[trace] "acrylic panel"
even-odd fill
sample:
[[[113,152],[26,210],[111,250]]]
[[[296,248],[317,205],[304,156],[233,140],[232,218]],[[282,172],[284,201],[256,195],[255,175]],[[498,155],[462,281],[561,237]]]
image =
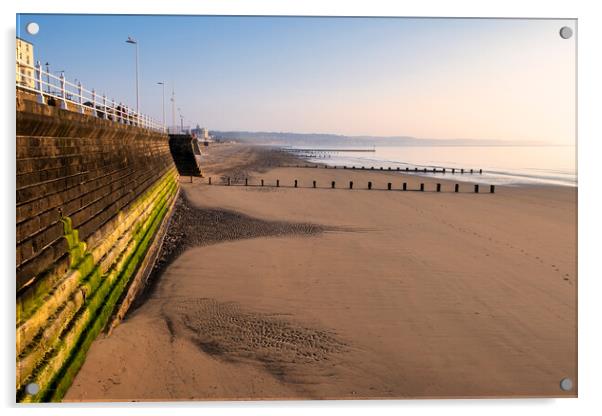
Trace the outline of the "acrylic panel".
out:
[[[547,19],[19,14],[16,23],[16,393],[17,402],[56,402],[567,397],[577,397],[577,302],[576,19]]]

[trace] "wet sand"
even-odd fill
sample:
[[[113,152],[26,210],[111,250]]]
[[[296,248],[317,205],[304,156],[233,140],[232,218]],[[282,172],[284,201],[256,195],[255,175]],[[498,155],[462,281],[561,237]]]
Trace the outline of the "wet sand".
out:
[[[216,238],[189,225],[178,228],[189,233],[185,247],[166,254],[166,265],[146,298],[109,337],[97,338],[65,401],[351,398],[476,397],[514,396],[525,397],[576,396],[577,373],[576,318],[576,189],[557,187],[498,187],[495,194],[473,194],[465,183],[460,194],[451,193],[454,182],[395,173],[315,168],[279,168],[279,156],[235,145],[211,148],[204,167],[206,177],[250,176],[250,183],[274,184],[278,178],[282,187],[206,185],[206,179],[190,184],[182,181],[183,192],[193,213],[185,218],[212,219],[228,238]],[[403,180],[414,190],[424,181],[428,193],[363,189],[369,180],[380,190],[390,181],[398,190]],[[572,392],[561,392],[558,381],[570,376],[576,384]],[[353,179],[355,190],[329,189],[333,179],[339,188]],[[443,193],[432,192],[435,182],[442,183]],[[296,178],[301,189],[291,188]],[[315,179],[320,189],[310,189]]]

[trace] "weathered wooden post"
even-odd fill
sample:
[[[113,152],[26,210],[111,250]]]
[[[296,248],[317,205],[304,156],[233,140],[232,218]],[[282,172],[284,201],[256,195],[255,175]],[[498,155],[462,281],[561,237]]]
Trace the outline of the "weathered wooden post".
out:
[[[210,176],[208,179],[208,184],[211,185],[212,183],[212,179]]]
[[[452,174],[455,174],[455,168],[452,168]]]
[[[380,168],[381,172],[383,169],[382,165]]]
[[[245,178],[245,186],[248,186],[248,178]]]
[[[297,188],[298,182],[295,178],[294,183],[294,187]]]
[[[408,190],[407,189],[407,183],[405,182],[403,182],[402,189],[404,191]]]
[[[261,185],[263,188],[264,184],[264,179],[261,179]]]
[[[332,181],[331,184],[331,188],[334,189],[335,187],[335,181]]]
[[[454,188],[454,192],[458,193],[459,191],[459,184],[456,183]]]
[[[337,166],[335,164],[334,169],[337,169]]]
[[[363,166],[360,168],[363,170],[366,168]]]
[[[191,174],[190,179],[190,183],[193,183],[193,178]]]
[[[424,183],[421,183],[420,186],[420,191],[423,192],[424,190]]]
[[[372,165],[371,170],[374,170],[374,167]]]
[[[495,185],[490,185],[490,193],[493,193],[491,194],[495,193]]]
[[[343,169],[347,169],[346,164],[345,166],[344,164]]]
[[[227,179],[227,185],[230,186],[231,184],[231,179],[229,176]]]
[[[313,184],[313,188],[316,188],[316,182],[314,179]]]
[[[391,171],[391,167],[388,167],[388,170]]]
[[[464,169],[462,168],[461,167],[461,172],[459,173],[463,174],[464,173]]]
[[[480,185],[476,184],[474,186],[474,191],[475,193],[479,193],[479,186]]]
[[[392,186],[392,184],[390,183],[387,184],[387,189],[390,190],[391,190]]]
[[[349,189],[353,189],[353,181],[350,181],[349,184]]]
[[[473,174],[473,169],[470,169],[470,174]]]
[[[415,166],[414,171],[415,172],[419,171],[418,170]]]
[[[276,187],[279,187],[279,179],[277,179],[276,182]]]
[[[372,183],[370,180],[368,183],[368,190],[371,190],[372,188]]]
[[[427,168],[424,168],[423,171],[425,174],[427,172]]]
[[[355,170],[355,166],[352,166],[352,170]]]
[[[433,173],[436,173],[437,172],[435,167],[434,169],[433,167]]]
[[[482,169],[479,169],[479,174],[482,174]]]
[[[443,174],[447,173],[446,172],[446,168],[443,168],[442,171]]]

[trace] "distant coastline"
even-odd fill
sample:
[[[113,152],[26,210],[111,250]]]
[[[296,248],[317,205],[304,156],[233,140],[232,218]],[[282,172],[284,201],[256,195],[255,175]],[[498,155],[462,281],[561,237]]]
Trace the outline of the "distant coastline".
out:
[[[443,146],[448,147],[471,146],[503,147],[510,146],[540,146],[571,147],[571,144],[562,144],[548,143],[544,141],[508,140],[490,139],[452,139],[418,138],[410,136],[368,136],[364,135],[354,136],[320,133],[267,132],[237,131],[215,131],[210,132],[213,137],[223,140],[231,140],[248,143],[298,147],[303,146],[363,146],[367,147],[378,146]]]

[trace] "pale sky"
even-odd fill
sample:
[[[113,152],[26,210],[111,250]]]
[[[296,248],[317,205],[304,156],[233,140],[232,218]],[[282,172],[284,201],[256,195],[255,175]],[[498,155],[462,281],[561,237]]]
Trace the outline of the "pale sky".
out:
[[[20,15],[17,19],[17,35],[35,43],[36,60],[51,63],[51,70],[65,70],[67,79],[80,79],[87,87],[106,92],[108,96],[135,104],[134,49],[123,41],[130,35],[139,40],[140,64],[141,109],[158,120],[162,118],[160,81],[166,81],[167,123],[171,124],[170,92],[175,87],[176,102],[187,124],[198,124],[216,130],[276,131],[390,136],[401,135],[428,138],[453,138],[543,141],[559,144],[573,144],[575,140],[575,61],[576,35],[566,41],[559,36],[559,28],[566,26],[576,29],[575,20],[355,18],[160,16],[69,15]],[[34,36],[25,33],[24,26],[29,20],[40,23],[40,32]]]

